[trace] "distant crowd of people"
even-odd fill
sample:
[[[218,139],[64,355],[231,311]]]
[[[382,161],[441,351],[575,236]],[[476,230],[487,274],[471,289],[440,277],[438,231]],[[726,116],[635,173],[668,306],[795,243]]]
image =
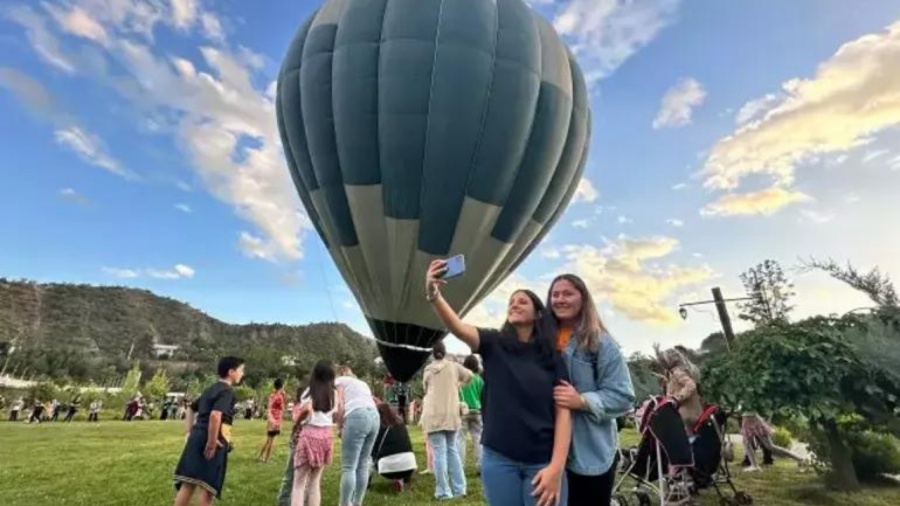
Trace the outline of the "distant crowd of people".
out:
[[[76,394],[71,401],[64,404],[55,399],[51,401],[43,402],[39,400],[35,400],[31,407],[30,411],[26,411],[26,401],[21,397],[11,403],[8,415],[7,420],[13,422],[20,421],[25,421],[38,424],[48,422],[57,422],[63,416],[63,422],[71,422],[79,411],[81,404],[81,398],[80,394]],[[98,405],[99,401],[93,401],[90,406],[92,415],[101,408],[94,406]],[[5,400],[0,397],[0,410],[5,406]]]

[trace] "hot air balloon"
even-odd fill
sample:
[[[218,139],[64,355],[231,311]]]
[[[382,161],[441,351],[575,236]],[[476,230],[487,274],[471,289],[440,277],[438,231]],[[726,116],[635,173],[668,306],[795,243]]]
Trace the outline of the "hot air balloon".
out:
[[[444,297],[464,315],[501,283],[528,255],[558,219],[575,192],[587,158],[590,123],[589,100],[582,71],[551,25],[521,0],[328,0],[299,28],[285,56],[277,84],[277,118],[287,162],[297,191],[318,233],[365,314],[389,371],[398,381],[409,381],[425,362],[432,345],[447,334],[424,296],[424,274],[431,259],[465,254],[466,274],[445,287]]]

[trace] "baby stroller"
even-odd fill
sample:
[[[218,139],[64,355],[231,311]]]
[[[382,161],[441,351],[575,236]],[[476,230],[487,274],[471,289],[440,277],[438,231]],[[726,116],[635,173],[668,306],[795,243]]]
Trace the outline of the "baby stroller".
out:
[[[700,431],[689,438],[675,404],[672,400],[656,396],[645,403],[638,427],[642,439],[638,447],[620,451],[620,469],[622,473],[614,488],[613,503],[618,506],[677,506],[689,504],[697,490],[713,485],[720,497],[720,502],[724,506],[752,504],[750,496],[736,491],[726,470],[724,477],[718,471],[722,461],[722,439],[714,417],[719,408],[710,407],[694,428]],[[719,481],[727,482],[735,493],[734,499],[724,496],[718,486]],[[623,487],[627,478],[631,478],[635,484],[629,488]]]
[[[737,490],[732,480],[728,462],[733,456],[726,458],[726,450],[731,451],[730,446],[725,438],[725,428],[727,420],[727,414],[716,405],[707,405],[692,429],[691,445],[695,460],[695,465],[692,472],[695,490],[703,489],[712,486],[716,491],[722,506],[743,505],[750,505],[753,501],[751,496],[745,492]],[[725,496],[719,484],[725,484],[731,491],[731,497]]]

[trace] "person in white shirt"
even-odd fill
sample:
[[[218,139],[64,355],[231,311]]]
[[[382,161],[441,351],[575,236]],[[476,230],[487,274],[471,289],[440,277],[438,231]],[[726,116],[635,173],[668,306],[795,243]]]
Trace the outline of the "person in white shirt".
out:
[[[368,483],[368,465],[380,424],[380,419],[369,385],[355,377],[350,367],[345,365],[338,368],[338,377],[335,383],[338,390],[338,406],[337,421],[342,440],[341,467],[340,506],[362,506]]]
[[[320,506],[321,500],[320,483],[325,467],[331,463],[333,448],[333,418],[337,402],[335,390],[335,373],[330,361],[320,360],[316,364],[310,377],[307,397],[302,398],[297,419],[302,420],[306,419],[295,446],[294,463],[294,476],[292,488],[291,506],[305,506],[308,500],[309,506]]]

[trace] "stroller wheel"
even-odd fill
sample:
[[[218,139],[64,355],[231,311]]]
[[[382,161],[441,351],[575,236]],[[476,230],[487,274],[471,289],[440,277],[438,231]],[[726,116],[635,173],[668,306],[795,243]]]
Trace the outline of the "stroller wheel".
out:
[[[747,506],[753,504],[753,500],[752,496],[747,493],[743,491],[735,493],[735,501],[738,505]]]
[[[652,504],[650,496],[647,492],[642,491],[638,491],[634,493],[634,494],[637,499],[638,506],[651,506]]]
[[[612,499],[610,503],[611,506],[630,506],[625,496],[621,494],[615,494]]]

